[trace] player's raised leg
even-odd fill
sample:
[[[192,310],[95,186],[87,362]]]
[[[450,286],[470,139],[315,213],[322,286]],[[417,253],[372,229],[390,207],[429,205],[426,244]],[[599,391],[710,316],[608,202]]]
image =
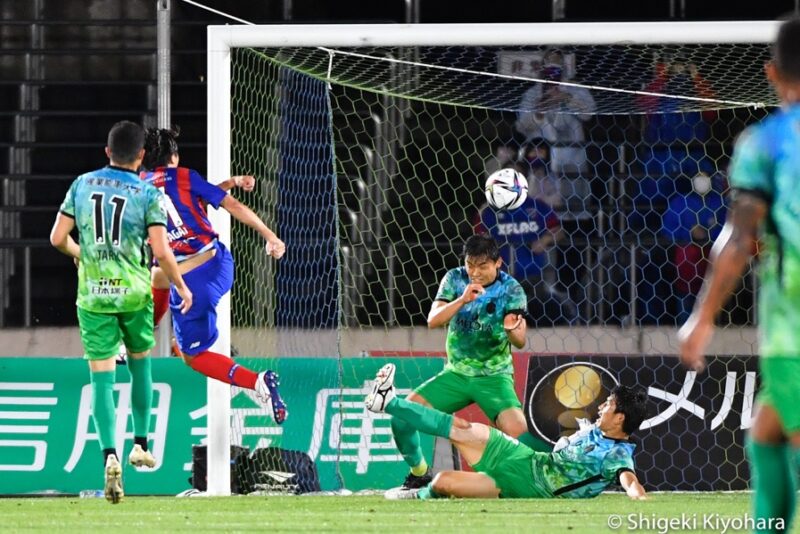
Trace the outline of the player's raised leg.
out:
[[[377,374],[371,391],[365,400],[365,404],[368,410],[378,413],[387,413],[408,423],[422,432],[433,435],[450,439],[455,442],[462,442],[467,445],[480,442],[482,438],[482,432],[474,430],[481,427],[488,429],[485,425],[477,424],[472,424],[462,419],[435,409],[397,397],[394,386],[394,379],[396,370],[395,365],[390,363],[382,367]]]
[[[453,413],[471,403],[465,377],[451,371],[446,370],[429,379],[407,396],[405,400],[438,410],[447,413]],[[398,449],[409,466],[409,472],[402,485],[402,489],[413,489],[425,487],[432,481],[432,473],[425,459],[420,442],[419,432],[415,427],[402,419],[393,417],[391,421],[392,434]]]
[[[210,255],[206,261],[184,274],[184,280],[193,292],[195,300],[194,307],[185,314],[181,314],[178,308],[179,298],[175,289],[171,288],[170,305],[172,310],[173,326],[179,354],[187,365],[204,375],[229,384],[253,390],[262,402],[270,403],[275,421],[279,424],[283,423],[288,414],[286,406],[280,395],[278,375],[270,370],[258,373],[237,363],[232,358],[211,350],[218,337],[217,318],[216,307],[221,297],[231,289],[233,281],[233,260],[230,252],[219,242],[215,248],[215,253]]]
[[[394,387],[395,365],[387,364],[377,373],[372,390],[365,402],[368,409],[374,412],[385,412],[425,433],[447,438],[456,446],[464,459],[471,464],[479,462],[489,436],[489,428],[481,424],[472,424],[464,420],[426,406],[396,397]],[[460,481],[446,476],[440,480],[443,487],[448,489],[446,495],[469,497],[473,496],[496,497],[497,493],[492,494],[491,486],[484,480],[488,477],[470,479],[462,489]],[[419,498],[444,497],[445,493],[439,494],[434,483],[423,488],[411,489],[411,493],[405,488],[387,494],[387,498],[407,498],[409,494]],[[473,487],[472,482],[478,485]]]

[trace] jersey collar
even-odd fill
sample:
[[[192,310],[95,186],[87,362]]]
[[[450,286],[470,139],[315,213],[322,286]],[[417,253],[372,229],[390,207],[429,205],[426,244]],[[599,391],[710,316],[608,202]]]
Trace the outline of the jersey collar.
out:
[[[613,441],[616,443],[630,443],[632,442],[628,439],[622,439],[612,438],[608,436],[607,436],[601,432],[602,437],[605,439]]]
[[[493,285],[500,280],[501,272],[499,268],[497,271],[496,278],[491,282],[485,286],[483,287],[486,288],[487,288]]]
[[[126,172],[130,173],[137,177],[138,177],[138,173],[129,169],[111,165],[107,165],[106,168],[119,171]]]

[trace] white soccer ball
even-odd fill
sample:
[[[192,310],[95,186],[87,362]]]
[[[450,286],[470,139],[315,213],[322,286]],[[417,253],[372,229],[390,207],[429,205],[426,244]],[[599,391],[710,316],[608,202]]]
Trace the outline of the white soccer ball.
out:
[[[496,209],[515,209],[520,207],[526,199],[528,194],[528,182],[524,175],[512,168],[504,168],[495,172],[488,177],[485,183],[485,193],[488,203]]]

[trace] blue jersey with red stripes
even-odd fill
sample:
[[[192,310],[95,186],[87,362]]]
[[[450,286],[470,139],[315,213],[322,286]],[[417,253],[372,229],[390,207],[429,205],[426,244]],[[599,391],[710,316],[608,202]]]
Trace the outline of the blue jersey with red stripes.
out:
[[[142,178],[164,192],[166,202],[168,226],[168,238],[173,252],[177,260],[181,261],[212,248],[216,242],[218,235],[211,226],[206,211],[207,203],[218,208],[227,194],[224,190],[210,183],[196,171],[185,167],[159,167],[152,171],[140,173]]]

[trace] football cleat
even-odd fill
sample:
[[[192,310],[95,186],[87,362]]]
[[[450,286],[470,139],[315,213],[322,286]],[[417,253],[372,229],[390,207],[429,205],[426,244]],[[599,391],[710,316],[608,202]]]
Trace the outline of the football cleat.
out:
[[[403,484],[400,489],[405,490],[415,490],[420,489],[426,486],[432,482],[433,478],[430,468],[429,467],[425,474],[417,476],[409,472]]]
[[[372,390],[365,400],[366,409],[376,413],[383,413],[388,403],[395,398],[394,378],[396,369],[394,364],[390,364],[385,365],[379,370],[373,383]]]
[[[255,391],[259,400],[265,403],[269,401],[271,405],[274,419],[277,424],[282,424],[288,416],[288,411],[286,405],[282,400],[278,389],[279,383],[279,377],[275,372],[268,370],[268,371],[259,373],[256,384]]]
[[[150,451],[144,451],[139,444],[135,444],[129,455],[128,459],[130,464],[136,467],[143,467],[153,468],[156,464],[156,460]]]
[[[120,366],[121,365],[127,365],[127,352],[126,348],[124,344],[120,344],[118,352],[116,356],[116,365]]]
[[[105,481],[104,494],[106,499],[113,504],[117,504],[122,501],[124,494],[122,486],[122,468],[116,456],[112,454],[107,457],[105,469]]]
[[[417,499],[420,488],[412,489],[407,489],[403,487],[395,488],[388,490],[384,493],[385,499],[390,500],[398,500]]]

